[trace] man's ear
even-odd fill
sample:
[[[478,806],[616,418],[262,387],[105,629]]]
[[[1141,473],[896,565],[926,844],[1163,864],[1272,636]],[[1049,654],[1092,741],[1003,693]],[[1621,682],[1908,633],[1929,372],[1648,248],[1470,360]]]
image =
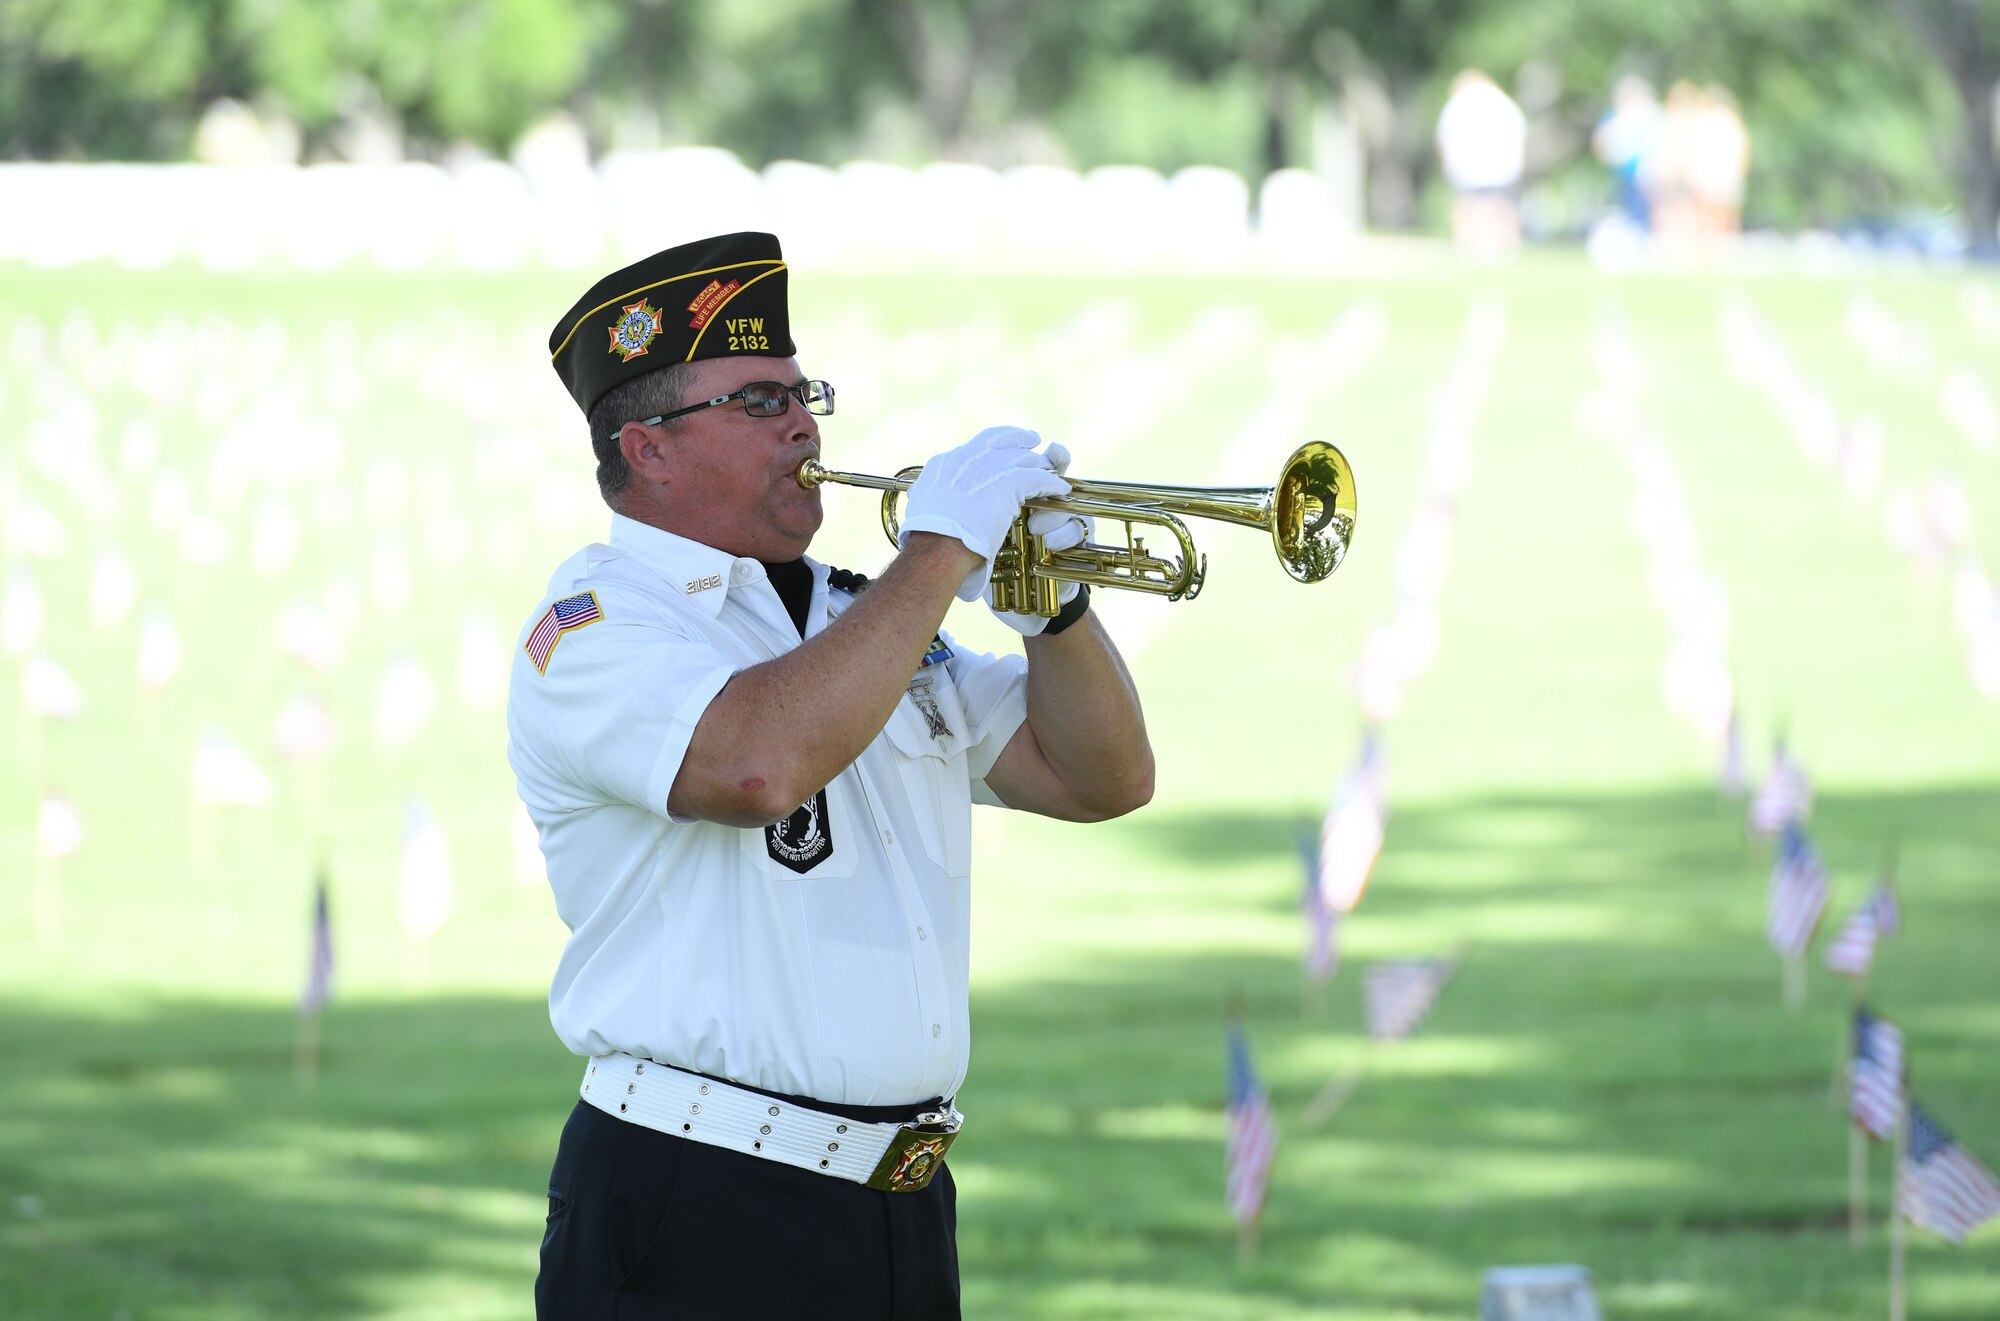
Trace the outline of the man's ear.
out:
[[[671,465],[667,450],[667,434],[663,426],[648,426],[636,421],[629,421],[621,428],[618,439],[621,453],[633,474],[651,485],[666,485],[671,477]]]

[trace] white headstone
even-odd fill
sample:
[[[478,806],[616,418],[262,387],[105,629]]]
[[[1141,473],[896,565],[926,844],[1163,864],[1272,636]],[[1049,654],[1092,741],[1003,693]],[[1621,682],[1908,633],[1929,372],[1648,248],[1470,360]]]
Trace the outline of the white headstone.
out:
[[[486,159],[468,164],[451,176],[453,198],[451,211],[456,259],[465,266],[482,271],[498,271],[518,266],[529,251],[532,238],[530,230],[532,197],[526,179],[510,164]]]
[[[362,213],[367,201],[366,185],[374,170],[344,162],[322,162],[292,173],[288,181],[285,211],[286,221],[277,239],[282,254],[295,265],[311,271],[326,270],[356,258],[364,249],[369,233],[369,218]]]
[[[384,748],[401,747],[415,738],[429,722],[435,707],[435,686],[428,673],[419,662],[408,658],[401,658],[392,662],[385,671],[378,689],[374,726],[377,743]]]
[[[414,941],[428,941],[445,925],[456,902],[450,842],[442,826],[419,804],[413,802],[406,807],[405,837],[399,864],[400,919],[405,934]]]
[[[180,553],[184,561],[198,567],[212,567],[220,563],[227,557],[229,548],[229,534],[223,524],[211,514],[204,512],[189,518],[180,529],[179,544]]]
[[[1941,410],[1975,450],[1990,451],[2000,442],[2000,413],[1996,413],[1994,401],[1979,376],[1970,367],[1960,367],[1950,374],[1941,386],[1939,399]]]
[[[48,508],[31,500],[21,499],[8,513],[5,542],[9,550],[37,558],[51,559],[60,557],[68,543],[68,532],[62,521]]]
[[[1493,1267],[1485,1276],[1481,1305],[1481,1321],[1603,1321],[1590,1275],[1584,1267],[1572,1265]]]
[[[1268,174],[1259,189],[1257,238],[1266,257],[1287,267],[1324,260],[1348,231],[1342,223],[1331,187],[1321,176],[1304,170],[1287,168]]]
[[[550,267],[599,270],[604,259],[607,239],[607,201],[600,178],[585,162],[569,167],[530,173],[531,197],[529,212],[532,253]]]
[[[0,594],[0,652],[18,659],[33,650],[40,641],[44,623],[44,608],[42,596],[34,579],[25,567],[17,567],[8,574],[4,594]]]
[[[846,226],[838,210],[830,205],[837,180],[832,170],[825,166],[799,161],[774,161],[763,170],[761,182],[773,230],[783,235],[786,259],[800,266],[836,259],[842,254],[847,236]]]
[[[320,673],[329,673],[339,665],[344,649],[340,633],[324,610],[309,601],[295,601],[281,610],[276,621],[275,630],[278,643],[282,650]]]
[[[298,552],[302,539],[300,523],[289,504],[271,497],[262,503],[253,519],[250,540],[250,558],[253,569],[260,576],[268,579],[280,576],[290,567]]]
[[[1141,166],[1103,166],[1084,175],[1080,231],[1071,235],[1072,248],[1097,260],[1117,264],[1144,265],[1167,257],[1173,250],[1175,235],[1161,220],[1173,214],[1166,181],[1157,171]]]
[[[309,695],[292,699],[281,711],[274,722],[273,745],[279,756],[290,761],[315,761],[323,759],[331,750],[337,736],[336,726],[331,715],[322,703]]]
[[[1249,222],[1249,188],[1241,176],[1232,171],[1211,166],[1190,166],[1179,171],[1167,182],[1165,202],[1177,262],[1202,267],[1235,267],[1248,248],[1251,236]]]
[[[685,147],[659,151],[613,151],[599,164],[614,260],[632,261],[667,247],[719,233],[743,229],[773,229],[783,235],[787,260],[802,261],[808,246],[794,226],[773,222],[763,180],[729,151],[711,147]],[[832,174],[823,167],[811,167],[827,178]]]
[[[196,205],[192,244],[195,259],[210,270],[240,271],[255,265],[267,255],[278,228],[275,202],[290,168],[279,167],[182,166]]]
[[[73,721],[80,718],[86,708],[85,695],[80,685],[60,664],[47,656],[38,654],[27,661],[22,673],[22,704],[27,713],[41,718]]]
[[[992,230],[997,214],[1001,187],[998,174],[988,167],[960,162],[935,162],[919,168],[915,202],[918,208],[918,229],[928,251],[943,257],[962,258],[981,256],[993,240]]]
[[[414,270],[436,263],[451,234],[455,193],[449,176],[438,166],[417,162],[404,162],[367,173],[369,195],[356,214],[368,226],[370,254],[379,265],[392,270]]]
[[[191,514],[193,497],[191,485],[183,474],[173,469],[163,469],[156,473],[152,482],[149,497],[149,516],[154,530],[166,536],[177,536]]]
[[[82,814],[73,801],[59,794],[49,793],[42,798],[39,807],[37,827],[37,849],[46,858],[64,858],[76,854],[84,844],[85,832]]]
[[[272,790],[269,779],[253,759],[220,731],[211,729],[204,733],[193,758],[192,773],[193,791],[197,801],[204,804],[261,807],[269,800]]]
[[[137,666],[138,678],[142,691],[150,694],[159,692],[178,674],[184,659],[181,641],[170,617],[162,610],[157,609],[148,613],[141,627],[138,647]]]
[[[1002,190],[1001,211],[996,233],[1004,238],[1013,255],[1026,258],[1056,258],[1075,252],[1078,226],[1085,210],[1084,181],[1074,170],[1056,166],[1028,165],[1011,168],[1001,174]]]
[[[457,659],[457,685],[461,699],[471,710],[483,712],[495,709],[505,698],[512,657],[489,610],[477,609],[467,613],[461,626]]]
[[[412,600],[414,588],[414,574],[408,553],[399,541],[385,540],[378,543],[371,552],[367,566],[369,598],[379,612],[389,615],[399,614],[408,608]]]
[[[135,606],[138,592],[138,577],[128,558],[116,547],[107,547],[98,554],[92,568],[88,594],[90,615],[94,624],[101,630],[122,623]]]

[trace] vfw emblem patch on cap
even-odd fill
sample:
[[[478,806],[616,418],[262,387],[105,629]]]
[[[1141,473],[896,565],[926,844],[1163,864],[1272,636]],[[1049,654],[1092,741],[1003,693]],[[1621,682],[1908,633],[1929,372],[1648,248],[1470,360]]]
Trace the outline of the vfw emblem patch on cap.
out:
[[[806,873],[833,852],[826,791],[822,788],[807,802],[785,819],[766,828],[767,849],[771,858],[797,873]]]
[[[610,329],[610,351],[618,354],[623,362],[629,362],[632,358],[645,355],[650,344],[662,331],[662,311],[651,307],[648,300],[643,299],[637,303],[624,306],[618,320]]]

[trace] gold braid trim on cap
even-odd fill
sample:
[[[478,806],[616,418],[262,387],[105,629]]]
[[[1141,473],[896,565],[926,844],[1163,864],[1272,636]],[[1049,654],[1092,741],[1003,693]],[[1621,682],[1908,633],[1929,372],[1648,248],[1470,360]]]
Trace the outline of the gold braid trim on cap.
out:
[[[610,298],[583,313],[551,354],[552,361],[558,357],[585,323],[604,310],[631,298],[677,282],[741,269],[752,266],[766,265],[774,268],[754,277],[739,288],[738,292],[768,275],[787,268],[785,262],[768,259],[756,259],[673,276]]]
[[[786,269],[785,263],[777,263],[773,270],[764,272],[744,282],[731,294],[714,308],[696,335],[684,360],[690,362],[694,360],[696,351],[708,328],[721,318],[721,314],[728,304],[762,279]]]

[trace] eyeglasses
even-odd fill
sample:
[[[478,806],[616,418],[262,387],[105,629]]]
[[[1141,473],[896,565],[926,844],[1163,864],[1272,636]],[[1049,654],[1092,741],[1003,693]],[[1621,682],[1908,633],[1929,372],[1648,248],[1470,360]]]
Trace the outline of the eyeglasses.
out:
[[[655,425],[702,410],[721,406],[742,399],[747,416],[771,417],[786,414],[794,398],[810,414],[825,416],[834,413],[835,390],[831,384],[822,380],[809,380],[797,385],[789,386],[773,381],[752,382],[735,392],[643,420],[641,425]]]

